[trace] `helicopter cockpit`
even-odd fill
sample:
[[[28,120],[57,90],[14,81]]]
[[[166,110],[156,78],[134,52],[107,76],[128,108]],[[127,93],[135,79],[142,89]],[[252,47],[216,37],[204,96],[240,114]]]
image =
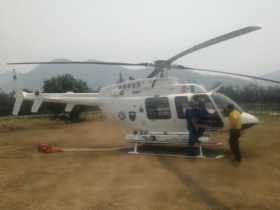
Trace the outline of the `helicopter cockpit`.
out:
[[[196,107],[196,111],[197,119],[199,124],[204,124],[205,126],[214,127],[219,127],[219,128],[223,127],[224,123],[223,122],[222,117],[216,107],[211,99],[211,95],[205,94],[197,94],[192,96],[192,100],[195,100],[197,105]]]
[[[242,114],[242,110],[239,105],[232,100],[226,96],[222,94],[214,92],[215,93],[209,94],[196,94],[192,96],[192,99],[196,101],[197,105],[196,111],[197,113],[198,123],[203,124],[206,126],[214,127],[218,127],[222,128],[224,125],[223,118],[227,117],[228,115],[226,108],[229,103],[233,104],[236,110]]]

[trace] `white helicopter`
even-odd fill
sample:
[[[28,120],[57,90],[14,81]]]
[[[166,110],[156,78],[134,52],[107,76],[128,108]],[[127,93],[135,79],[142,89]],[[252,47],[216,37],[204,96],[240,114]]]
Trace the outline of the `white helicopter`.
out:
[[[137,150],[138,143],[150,143],[154,144],[159,143],[179,143],[187,144],[189,136],[187,130],[187,123],[185,117],[185,110],[188,105],[188,101],[192,99],[198,102],[203,98],[205,102],[205,105],[209,112],[216,116],[217,121],[211,123],[201,122],[209,132],[213,131],[218,132],[228,132],[228,120],[224,111],[227,104],[232,103],[241,114],[242,125],[242,129],[247,129],[257,124],[260,121],[254,116],[244,112],[236,103],[226,96],[216,92],[219,87],[207,92],[203,87],[196,84],[180,84],[177,78],[163,77],[163,72],[172,68],[221,73],[240,76],[273,82],[280,83],[279,81],[270,80],[246,75],[209,70],[192,68],[179,65],[170,65],[176,60],[188,54],[207,47],[260,29],[260,27],[249,26],[215,38],[202,43],[182,52],[175,56],[167,60],[157,60],[152,63],[132,63],[110,62],[36,62],[14,63],[8,63],[8,65],[23,64],[96,64],[111,65],[134,66],[151,66],[155,68],[151,74],[145,79],[135,79],[131,77],[129,81],[108,86],[101,89],[99,93],[75,93],[71,92],[63,93],[42,93],[39,87],[34,89],[33,93],[29,93],[23,92],[15,71],[12,72],[14,81],[16,96],[16,100],[13,112],[13,115],[17,115],[24,99],[34,101],[31,112],[36,113],[43,102],[63,103],[67,104],[65,111],[70,112],[75,105],[98,106],[109,121],[134,128],[136,132],[126,135],[126,140],[135,143],[133,154],[140,154]],[[209,142],[209,134],[206,134],[198,139],[203,143],[199,145],[200,153],[196,158],[206,158],[203,154],[201,145],[212,145]],[[160,74],[158,79],[153,77]],[[221,158],[223,156],[218,156],[213,159]]]

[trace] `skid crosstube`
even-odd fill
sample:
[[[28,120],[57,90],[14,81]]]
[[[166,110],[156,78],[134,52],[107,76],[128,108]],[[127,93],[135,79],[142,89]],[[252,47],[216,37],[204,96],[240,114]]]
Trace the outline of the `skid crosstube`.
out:
[[[207,134],[199,138],[200,143],[199,144],[199,155],[197,156],[187,156],[177,155],[163,154],[141,153],[138,152],[138,143],[143,144],[188,144],[188,134],[170,134],[172,135],[166,134],[140,134],[139,132],[135,135],[128,135],[126,136],[126,140],[131,143],[134,143],[134,151],[128,153],[130,154],[147,155],[152,156],[156,156],[177,157],[187,158],[208,159],[219,159],[223,157],[224,157],[224,155],[220,155],[215,157],[208,157],[204,156],[202,148],[202,146],[204,146],[221,145],[223,143],[209,143],[209,134]]]

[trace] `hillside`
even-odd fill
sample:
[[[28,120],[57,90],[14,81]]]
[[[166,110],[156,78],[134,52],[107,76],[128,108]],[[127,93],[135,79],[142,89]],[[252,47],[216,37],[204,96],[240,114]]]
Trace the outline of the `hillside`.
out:
[[[262,75],[261,77],[268,79],[270,79],[280,81],[280,70],[276,70],[276,71]],[[261,81],[257,83],[260,83],[258,84],[265,85],[275,85],[272,83]]]
[[[84,64],[80,65],[76,64],[63,64],[61,65],[57,64],[47,65],[43,65],[39,65],[29,72],[21,75],[19,77],[23,88],[32,89],[36,87],[43,87],[43,80],[51,77],[68,73],[72,75],[77,79],[81,79],[87,82],[88,86],[94,89],[98,89],[99,85],[103,87],[111,84],[115,84],[119,77],[119,73],[121,72],[125,80],[128,80],[128,77],[131,76],[137,79],[144,78],[152,71],[151,67],[138,70],[132,70],[125,68],[121,66],[97,65]],[[168,76],[171,77],[177,77],[181,83],[185,83],[187,81],[193,83],[202,84],[208,89],[212,87],[215,82],[219,81],[225,84],[240,85],[248,83],[248,81],[242,79],[224,76],[203,75],[192,71],[184,70],[170,70]],[[13,89],[13,85],[11,76],[9,71],[0,75],[0,87],[3,91],[7,92],[11,92]],[[56,59],[52,61],[68,61],[70,60],[64,59]],[[18,65],[16,69],[21,69]],[[88,61],[94,61],[93,59]]]
[[[0,88],[1,90],[1,86],[7,83],[11,82],[12,78],[12,76],[11,72],[3,72],[5,73],[0,73]],[[21,73],[19,73],[18,75],[20,78],[21,74]]]

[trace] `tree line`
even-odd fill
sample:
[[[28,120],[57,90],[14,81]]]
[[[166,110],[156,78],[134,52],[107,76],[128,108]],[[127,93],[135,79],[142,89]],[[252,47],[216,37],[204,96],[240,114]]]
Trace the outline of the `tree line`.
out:
[[[277,104],[280,103],[280,86],[262,86],[258,84],[254,83],[249,83],[251,84],[243,85],[244,86],[223,85],[217,92],[221,93],[227,96],[236,102],[246,104],[246,103],[253,104],[257,103],[262,104],[273,103]],[[211,89],[218,86],[222,84],[221,82],[216,82]]]
[[[255,83],[251,83],[246,85],[240,86],[224,85],[217,91],[227,96],[239,104],[240,107],[246,112],[254,114],[265,114],[280,115],[280,86],[274,85],[276,86],[262,86]],[[212,87],[216,87],[222,83],[218,82]]]

